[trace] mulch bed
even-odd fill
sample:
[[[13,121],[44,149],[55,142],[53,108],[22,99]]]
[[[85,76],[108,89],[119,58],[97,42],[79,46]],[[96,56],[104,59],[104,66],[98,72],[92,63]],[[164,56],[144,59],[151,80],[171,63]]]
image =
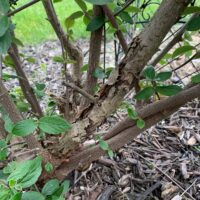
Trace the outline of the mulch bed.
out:
[[[71,176],[71,182],[72,184],[69,196],[65,199],[72,200],[162,200],[200,199],[200,113],[200,103],[196,100],[184,107],[181,107],[179,111],[174,114],[168,119],[159,123],[142,134],[132,142],[119,150],[114,158],[103,157],[96,162],[92,163],[88,169],[84,171],[75,171]]]

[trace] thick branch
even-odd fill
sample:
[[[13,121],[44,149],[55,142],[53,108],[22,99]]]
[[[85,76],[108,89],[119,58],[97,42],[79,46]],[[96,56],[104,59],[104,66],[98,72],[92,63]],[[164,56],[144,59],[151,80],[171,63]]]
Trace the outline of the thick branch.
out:
[[[174,46],[175,45],[182,40],[182,37],[187,27],[189,22],[196,16],[200,14],[198,13],[196,14],[195,14],[189,19],[187,23],[183,25],[180,29],[175,35],[173,39],[163,48],[159,54],[155,56],[156,57],[152,59],[149,64],[154,66],[169,52]]]
[[[33,112],[39,116],[39,117],[43,116],[43,113],[38,101],[30,84],[27,78],[25,73],[22,68],[22,66],[19,55],[18,51],[17,46],[13,43],[11,47],[8,52],[10,56],[13,61],[16,72],[19,77],[19,82],[24,95],[27,100],[30,104]]]
[[[65,34],[64,30],[63,30],[59,21],[56,14],[55,10],[53,6],[52,0],[42,0],[48,19],[56,34],[60,41],[63,48],[66,52],[69,55],[70,59],[75,61],[75,63],[73,67],[73,79],[77,86],[79,84],[81,76],[80,68],[83,66],[83,56],[81,50],[70,41]]]
[[[172,101],[172,98],[166,99],[156,105],[154,102],[153,106],[148,106],[142,110],[144,116],[147,116],[144,118],[145,122],[145,128],[141,130],[135,124],[132,120],[127,120],[130,126],[126,128],[127,119],[122,122],[118,125],[117,125],[115,129],[119,128],[121,124],[124,128],[119,130],[117,134],[111,138],[107,140],[107,142],[112,150],[116,150],[120,148],[127,143],[131,141],[140,134],[140,133],[154,125],[158,122],[166,118],[170,115],[174,113],[180,107],[189,101],[193,100],[195,98],[200,97],[200,85],[197,85],[180,93],[173,97],[173,104],[170,105],[170,107],[166,108],[165,105]],[[70,158],[70,162],[65,164],[61,165],[56,173],[57,177],[61,178],[65,176],[70,172],[79,166],[89,163],[96,160],[101,157],[99,156],[105,155],[106,152],[101,149],[97,145],[87,149],[76,155]],[[151,112],[148,112],[150,108]]]
[[[179,17],[185,8],[191,1],[189,0],[185,1],[181,0],[163,0],[159,8],[155,14],[151,21],[146,27],[131,43],[128,53],[119,65],[119,75],[114,83],[110,85],[105,85],[100,91],[98,104],[91,105],[84,116],[84,120],[77,121],[70,132],[62,138],[62,146],[66,152],[75,147],[79,141],[82,142],[85,140],[85,136],[88,136],[99,125],[112,113],[113,113],[123,100],[125,95],[129,92],[137,81],[139,75],[145,66],[151,58],[157,51],[162,41],[168,32],[171,28],[177,21]],[[77,130],[80,125],[83,129]]]
[[[102,39],[103,27],[102,27],[97,30],[91,33],[90,43],[89,54],[88,69],[87,74],[85,90],[90,94],[94,94],[96,83],[97,85],[97,78],[93,75],[95,70],[99,65],[100,56],[101,52],[101,45]],[[94,9],[94,16],[102,16],[103,14],[102,10],[100,6],[94,6],[93,11]]]
[[[121,30],[120,30],[116,20],[115,19],[114,15],[107,5],[103,5],[102,7],[105,14],[108,18],[112,25],[116,30],[115,34],[116,34],[118,38],[124,52],[125,53],[127,53],[128,49],[128,46]]]

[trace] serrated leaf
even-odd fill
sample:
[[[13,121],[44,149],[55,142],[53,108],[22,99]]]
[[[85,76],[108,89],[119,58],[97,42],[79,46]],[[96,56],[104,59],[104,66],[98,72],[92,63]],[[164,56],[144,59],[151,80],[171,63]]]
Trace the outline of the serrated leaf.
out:
[[[133,20],[129,14],[128,12],[123,11],[119,13],[119,17],[125,22],[131,24],[133,24]]]
[[[102,5],[106,4],[111,3],[114,1],[112,0],[84,0],[92,4],[97,5]]]
[[[22,194],[22,196],[21,200],[45,200],[45,198],[41,193],[33,191],[28,191],[30,192],[26,192]]]
[[[191,7],[187,7],[182,14],[182,15],[186,15],[193,14],[193,13],[200,12],[200,7],[196,6],[189,6]]]
[[[9,175],[8,180],[8,181],[13,180],[14,180],[19,184],[20,184],[22,188],[27,188],[31,186],[36,183],[38,179],[41,174],[42,170],[42,166],[41,165],[42,161],[41,157],[36,157],[35,159],[22,162],[17,165],[15,170]]]
[[[49,134],[58,134],[68,131],[71,127],[71,125],[64,119],[60,117],[56,116],[46,116],[39,119],[39,128],[43,131]]]
[[[103,16],[95,16],[90,22],[88,25],[86,30],[89,31],[93,32],[97,30],[103,26],[105,22],[105,20]]]
[[[12,134],[18,136],[26,136],[34,132],[37,127],[36,123],[31,119],[27,119],[16,123],[13,128],[12,130]]]
[[[146,100],[150,98],[155,92],[153,88],[154,87],[147,87],[141,90],[141,91],[136,94],[134,98],[137,100]]]
[[[9,27],[9,20],[7,16],[0,16],[0,37],[1,37],[5,34]]]
[[[195,50],[196,48],[192,46],[189,45],[185,45],[185,46],[180,47],[176,49],[173,53],[172,57],[176,57],[184,54],[189,51]]]
[[[200,29],[200,16],[197,16],[193,18],[188,24],[186,28],[186,30],[191,31],[196,31]]]
[[[155,76],[156,75],[155,70],[153,66],[149,66],[145,67],[145,69],[143,71],[143,75],[144,73],[145,78],[152,80],[154,80]]]
[[[137,126],[139,129],[143,129],[145,126],[145,121],[141,119],[138,119],[137,122]]]
[[[8,50],[11,44],[12,40],[12,38],[9,30],[7,30],[5,34],[1,37],[0,38],[0,54],[4,54],[7,53]]]
[[[109,149],[108,143],[101,139],[99,142],[99,144],[100,148],[104,150],[105,151]]]
[[[196,83],[194,84],[200,83],[200,74],[198,74],[194,76],[191,78],[192,83]]]
[[[51,179],[53,180],[49,180],[44,186],[42,190],[42,194],[45,196],[49,196],[53,194],[59,187],[59,181],[56,179]]]
[[[167,80],[171,78],[172,74],[172,72],[168,71],[164,72],[161,72],[156,75],[155,80],[158,81],[162,81],[162,82]]]
[[[161,94],[167,96],[171,96],[176,94],[180,92],[181,90],[182,92],[182,88],[180,86],[176,85],[170,85],[166,86],[158,86],[156,87],[156,91]]]

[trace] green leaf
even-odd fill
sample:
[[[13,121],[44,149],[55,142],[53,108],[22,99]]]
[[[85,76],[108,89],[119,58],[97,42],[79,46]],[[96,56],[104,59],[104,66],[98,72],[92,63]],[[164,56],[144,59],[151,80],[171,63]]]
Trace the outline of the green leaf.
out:
[[[145,126],[145,121],[141,119],[138,119],[137,122],[137,126],[139,129],[143,129]]]
[[[200,12],[200,7],[196,6],[189,6],[191,7],[187,7],[184,11],[182,15],[188,15],[193,13]]]
[[[12,58],[8,55],[6,55],[3,61],[4,64],[9,67],[14,67],[14,64]]]
[[[71,125],[64,119],[60,117],[56,116],[46,116],[39,119],[39,128],[43,131],[49,134],[58,134],[68,131],[71,127]]]
[[[138,113],[134,110],[130,108],[127,109],[128,113],[128,116],[129,118],[134,120],[138,118]]]
[[[53,170],[53,165],[49,162],[48,162],[45,164],[45,168],[46,172],[51,173]]]
[[[100,148],[104,150],[105,151],[109,149],[108,143],[101,139],[99,142],[99,144]]]
[[[41,193],[33,191],[28,191],[30,192],[26,192],[22,194],[22,196],[21,200],[45,200],[45,198]]]
[[[88,69],[88,64],[85,64],[85,65],[81,67],[80,71],[83,72],[87,71]]]
[[[66,18],[65,21],[65,26],[67,29],[68,30],[73,27],[73,26],[75,22],[75,20],[70,18]],[[65,61],[62,59],[63,60],[62,63]],[[58,61],[57,60],[57,62],[58,62]]]
[[[13,162],[8,163],[6,167],[3,168],[3,173],[6,174],[10,174],[15,170],[17,165],[16,161],[11,161]]]
[[[141,91],[136,94],[134,98],[137,100],[146,100],[150,98],[155,92],[153,88],[154,87],[147,87],[141,90]]]
[[[107,152],[109,157],[112,158],[114,157],[114,153],[110,148]]]
[[[111,3],[114,1],[112,0],[84,0],[92,4],[97,5],[102,5],[106,4]]]
[[[155,74],[156,76],[155,70],[153,66],[149,66],[145,67],[145,69],[143,71],[144,76],[148,79],[153,80],[155,79]]]
[[[24,59],[30,63],[35,64],[36,63],[36,59],[32,57],[26,57],[28,58]]]
[[[122,20],[127,23],[132,24],[133,24],[133,20],[129,14],[128,12],[122,11],[124,12],[120,12],[119,15]]]
[[[35,84],[37,89],[37,90],[42,91],[45,89],[46,85],[43,83],[37,83]]]
[[[77,11],[73,13],[67,18],[69,18],[74,20],[79,18],[83,16],[85,14],[81,11]]]
[[[176,49],[173,53],[172,57],[176,57],[184,54],[189,51],[195,50],[196,48],[192,46],[188,45],[184,46],[183,46]]]
[[[58,198],[59,196],[59,198],[64,195],[69,191],[70,187],[70,181],[69,180],[65,180],[57,190],[58,191],[54,192],[52,196],[56,196]]]
[[[86,12],[87,11],[87,7],[86,3],[82,0],[75,0],[75,1],[84,12]]]
[[[5,34],[9,27],[9,20],[7,16],[0,16],[0,37],[1,37]]]
[[[181,90],[182,92],[182,88],[180,86],[176,85],[170,85],[166,86],[158,86],[156,87],[156,91],[161,94],[167,96],[171,96],[176,94],[180,92]]]
[[[54,62],[63,63],[64,63],[64,61],[63,57],[59,56],[54,56],[53,59]]]
[[[196,31],[200,29],[200,16],[197,16],[193,18],[188,24],[186,30],[191,31]]]
[[[0,140],[0,161],[2,161],[6,159],[8,154],[7,145],[5,140]]]
[[[200,83],[200,74],[198,74],[194,76],[191,78],[192,83],[197,83],[195,84]]]
[[[49,196],[53,194],[59,187],[59,181],[56,179],[51,179],[53,180],[49,180],[44,186],[42,190],[42,194],[45,196]]]
[[[21,136],[26,136],[34,132],[37,127],[36,123],[31,119],[27,119],[16,123],[13,128],[12,130],[12,134],[14,135]]]
[[[27,188],[35,184],[37,181],[40,175],[41,175],[42,169],[41,163],[42,163],[41,157],[36,157],[35,159],[22,162],[17,165],[15,170],[9,175],[8,180],[8,181],[13,180],[14,180],[19,184],[20,184],[22,188]]]
[[[103,16],[95,16],[90,22],[88,25],[86,30],[89,31],[91,31],[92,32],[97,30],[103,26],[105,22],[105,20]]]
[[[18,101],[16,104],[17,108],[22,112],[27,112],[29,109],[30,104],[22,101]]]
[[[4,126],[5,130],[9,133],[13,133],[12,132],[14,125],[9,116],[7,115],[6,114],[3,118],[4,122]]]
[[[130,6],[129,6],[124,10],[127,11],[129,13],[130,12],[137,13],[141,11],[138,7]]]
[[[5,34],[1,37],[0,38],[0,54],[4,54],[7,53],[8,50],[11,44],[12,40],[12,38],[9,30],[7,30]]]
[[[9,2],[8,0],[0,0],[0,14],[5,14],[9,11],[10,7]]]
[[[168,71],[164,72],[161,72],[156,75],[155,80],[157,81],[161,81],[162,82],[167,80],[171,78],[172,74],[172,72]]]
[[[17,193],[10,199],[8,200],[21,200],[22,194],[23,193],[19,192]]]
[[[102,68],[98,67],[97,67],[94,72],[93,75],[95,78],[102,79],[106,78],[106,74],[104,72]]]

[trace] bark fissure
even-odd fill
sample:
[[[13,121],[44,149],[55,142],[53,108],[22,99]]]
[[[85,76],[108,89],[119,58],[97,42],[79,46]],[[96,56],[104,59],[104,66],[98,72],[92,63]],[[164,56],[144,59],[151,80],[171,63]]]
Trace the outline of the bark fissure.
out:
[[[106,117],[113,113],[123,100],[124,96],[129,92],[133,85],[137,82],[139,75],[145,66],[151,58],[157,51],[160,44],[168,32],[171,28],[177,21],[179,17],[185,8],[191,1],[189,0],[185,1],[179,0],[176,1],[172,0],[164,0],[155,14],[151,21],[141,33],[135,38],[134,38],[129,47],[128,53],[126,55],[119,65],[119,75],[116,80],[112,85],[104,85],[99,95],[99,99],[97,103],[91,106],[87,111],[85,117],[83,121],[78,121],[73,125],[83,127],[78,132],[74,129],[65,136],[62,140],[62,147],[67,153],[73,146],[77,146],[77,142],[81,142],[87,133],[87,129],[93,130],[104,121]],[[86,123],[82,124],[85,119]]]

